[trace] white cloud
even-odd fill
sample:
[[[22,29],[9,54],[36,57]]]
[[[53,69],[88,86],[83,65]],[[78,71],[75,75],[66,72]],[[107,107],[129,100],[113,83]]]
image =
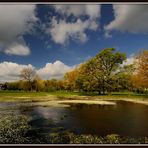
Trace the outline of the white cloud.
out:
[[[22,55],[24,56],[29,54],[30,53],[29,48],[26,44],[23,38],[23,36],[26,32],[27,33],[31,32],[33,25],[37,20],[37,19],[35,16],[35,5],[2,5],[1,3],[0,8],[0,51],[5,53],[7,54]]]
[[[73,15],[77,17],[81,16],[82,15],[87,15],[92,19],[99,17],[100,17],[100,5],[86,5],[82,4],[84,5],[54,5],[54,7],[56,10],[57,11],[65,15],[69,15],[68,16],[72,14]]]
[[[113,7],[113,8],[115,19],[109,23],[109,24],[104,27],[108,35],[112,30],[118,30],[123,32],[126,31],[133,33],[147,33],[148,31],[148,5],[137,5],[132,4],[132,5],[127,4],[118,5],[114,4]]]
[[[46,66],[42,68],[37,71],[38,74],[44,79],[48,79],[55,78],[57,79],[62,78],[65,73],[73,69],[74,68],[73,66],[71,67],[66,65],[60,61],[57,61],[53,63],[48,63],[45,65]]]
[[[54,16],[52,17],[50,26],[44,28],[46,33],[51,35],[52,40],[56,43],[63,44],[67,43],[70,39],[71,39],[82,42],[82,43],[87,41],[88,40],[88,36],[87,35],[86,30],[91,30],[96,31],[99,25],[99,23],[98,19],[100,16],[100,5],[54,5],[55,10],[61,15],[62,15],[62,19],[58,18]],[[71,15],[72,15],[73,15],[74,19],[75,17],[74,21],[71,21],[66,18]],[[86,17],[83,21],[82,18],[79,16],[86,16]]]
[[[39,69],[36,69],[37,73],[42,79],[50,79],[54,78],[58,79],[62,78],[65,73],[73,69],[75,67],[73,66],[68,66],[61,62],[61,61],[57,61],[53,63],[48,63],[45,65],[46,66]],[[0,77],[0,83],[5,82],[15,81],[20,80],[20,79],[19,75],[21,71],[23,68],[27,68],[29,67],[35,69],[35,67],[30,64],[26,65],[19,64],[11,62],[3,62],[1,63],[0,64],[0,70],[1,68]]]
[[[24,68],[30,67],[33,68],[33,66],[29,64],[30,65],[21,65],[16,63],[10,62],[3,62],[1,63],[0,64],[0,70],[1,68],[0,77],[0,82],[4,82],[8,81],[7,82],[11,81],[15,81],[20,79],[19,77],[20,71]]]
[[[23,39],[19,39],[19,40],[13,42],[9,45],[7,47],[4,51],[4,53],[8,54],[9,55],[18,55],[25,56],[30,54],[30,50],[29,47],[28,47]]]
[[[129,65],[134,63],[135,59],[134,57],[130,57],[126,59],[127,60],[123,62],[123,65]]]
[[[122,66],[127,65],[129,65],[134,64],[135,60],[135,56],[136,55],[132,54],[128,57],[130,58],[128,58],[123,62]]]
[[[79,40],[82,42],[85,42],[87,40],[87,36],[85,32],[85,28],[86,30],[89,26],[90,25],[88,21],[83,22],[79,19],[78,18],[77,22],[73,23],[67,23],[67,22],[63,20],[59,22],[56,21],[58,20],[53,19],[52,22],[52,26],[49,31],[51,35],[51,36],[55,43],[58,43],[63,44],[71,38]]]
[[[107,38],[111,38],[112,36],[110,33],[110,31],[106,31],[104,36]]]

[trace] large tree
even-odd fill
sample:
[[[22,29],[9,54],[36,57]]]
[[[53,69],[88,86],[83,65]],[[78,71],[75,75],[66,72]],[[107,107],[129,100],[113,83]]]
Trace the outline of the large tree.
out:
[[[125,54],[119,52],[115,52],[115,49],[113,48],[109,48],[102,50],[93,58],[92,58],[85,63],[83,67],[83,73],[81,77],[81,78],[85,78],[83,79],[84,81],[82,82],[88,84],[92,84],[90,87],[90,88],[97,89],[96,87],[98,87],[98,91],[101,92],[105,93],[105,91],[110,92],[112,91],[112,87],[115,83],[115,75],[117,72],[119,68],[122,63],[126,58]],[[80,78],[79,81],[80,83]],[[90,80],[90,83],[89,82]]]
[[[138,74],[139,72],[147,82],[148,78],[148,50],[143,50],[137,57],[138,70]]]
[[[66,86],[64,87],[68,90],[73,91],[77,89],[76,84],[76,80],[79,74],[79,68],[75,68],[74,70],[67,72],[64,76],[65,84]]]
[[[43,91],[44,87],[44,81],[38,76],[40,75],[36,75],[34,78],[32,83],[33,89],[34,90],[38,92],[39,91]]]
[[[148,50],[143,50],[136,58],[135,63],[136,69],[135,73],[133,77],[133,82],[136,88],[140,89],[138,90],[143,90],[148,88]]]
[[[101,89],[99,83],[100,82],[96,79],[97,78],[93,76],[92,71],[89,70],[93,67],[93,63],[92,66],[90,62],[89,64],[90,61],[87,61],[87,62],[80,65],[78,69],[79,69],[79,72],[76,79],[75,78],[76,82],[76,86],[79,90],[79,91],[83,90],[82,91],[92,92],[93,91],[97,91],[101,93]]]
[[[115,90],[120,91],[124,90],[128,90],[133,91],[134,89],[132,82],[132,77],[135,70],[134,65],[135,64],[132,64],[128,65],[124,65],[119,68],[118,72],[114,75],[114,80],[115,78],[116,83],[114,83],[113,88],[114,86]]]

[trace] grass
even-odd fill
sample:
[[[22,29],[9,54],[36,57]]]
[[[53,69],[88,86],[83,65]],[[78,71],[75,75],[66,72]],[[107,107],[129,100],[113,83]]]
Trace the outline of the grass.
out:
[[[19,96],[30,97],[42,96],[46,96],[48,94],[45,92],[32,92],[18,91],[13,91],[1,90],[0,93],[0,97],[3,96],[17,96],[15,97]]]
[[[139,94],[132,92],[113,92],[112,95],[98,95],[98,93],[94,92],[95,93],[90,93],[70,92],[62,91],[44,92],[33,92],[15,91],[11,91],[5,90],[7,91],[1,90],[0,93],[0,100],[1,102],[6,101],[33,101],[46,101],[63,100],[84,100],[89,101],[98,100],[124,100],[143,101],[148,103],[148,94]]]
[[[0,91],[0,101],[25,101],[32,100],[36,100],[45,99],[43,98],[47,96],[47,93],[43,92],[31,92],[17,91],[9,91],[5,90],[7,91]]]

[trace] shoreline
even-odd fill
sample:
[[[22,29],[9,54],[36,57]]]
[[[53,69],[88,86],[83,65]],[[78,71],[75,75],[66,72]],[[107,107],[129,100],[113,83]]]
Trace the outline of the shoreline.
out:
[[[24,102],[42,104],[49,106],[51,103],[51,107],[54,104],[58,104],[58,106],[64,104],[66,105],[71,104],[90,104],[107,105],[115,105],[115,102],[112,101],[126,101],[128,102],[141,104],[148,105],[148,96],[136,96],[128,95],[130,96],[124,95],[120,96],[110,95],[95,96],[79,95],[71,95],[70,93],[60,94],[40,93],[29,93],[31,94],[25,93],[15,93],[15,92],[11,94],[9,93],[2,93],[2,95],[0,95],[0,102]]]

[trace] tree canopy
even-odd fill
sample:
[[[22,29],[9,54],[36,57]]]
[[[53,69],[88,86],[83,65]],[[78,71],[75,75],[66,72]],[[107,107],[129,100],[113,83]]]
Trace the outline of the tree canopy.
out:
[[[114,76],[115,76],[119,67],[126,58],[125,54],[117,52],[116,53],[114,48],[108,48],[103,50],[102,50],[94,57],[90,59],[80,68],[81,70],[80,75],[78,79],[78,82],[83,81],[83,88],[85,84],[86,85],[91,89],[98,90],[101,94],[101,92],[105,93],[105,91],[110,92],[111,92],[112,87],[115,82]]]

